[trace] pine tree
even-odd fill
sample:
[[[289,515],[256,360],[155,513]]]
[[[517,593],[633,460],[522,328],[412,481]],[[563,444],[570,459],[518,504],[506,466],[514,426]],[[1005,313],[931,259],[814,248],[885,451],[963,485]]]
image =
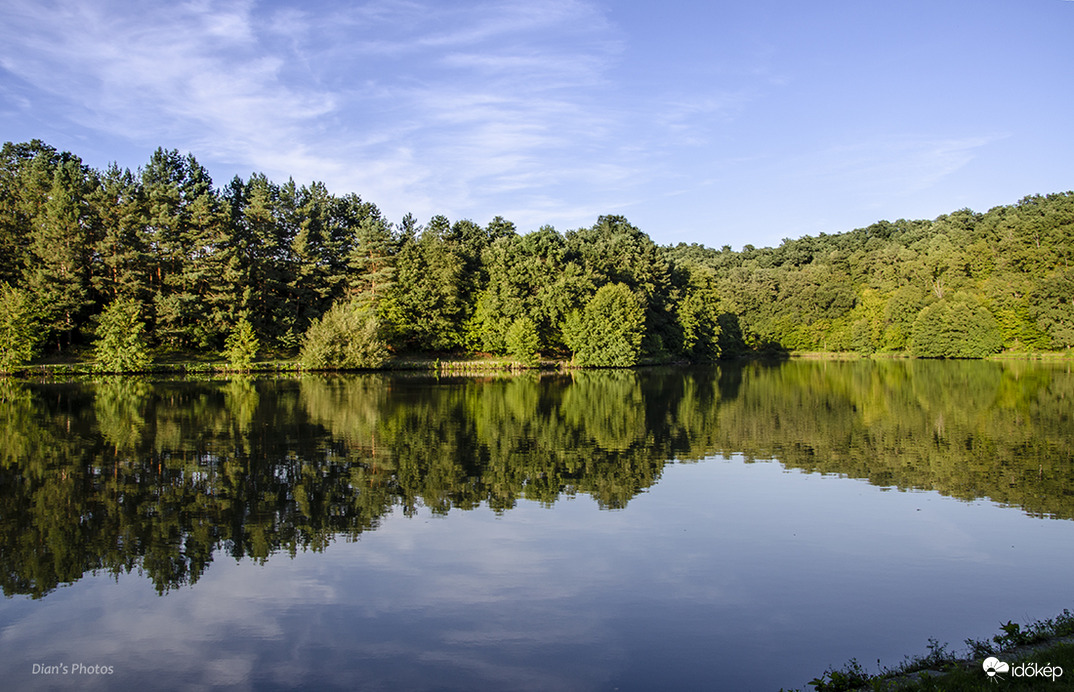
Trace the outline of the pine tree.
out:
[[[260,343],[250,322],[243,316],[232,329],[226,340],[224,354],[233,370],[248,371],[251,367],[260,347]]]
[[[147,369],[151,361],[144,333],[145,325],[141,318],[141,306],[137,301],[127,298],[119,298],[111,303],[105,310],[100,319],[94,350],[98,369],[105,372],[141,372]]]
[[[375,304],[385,297],[392,288],[395,273],[394,254],[396,243],[389,227],[382,219],[370,217],[362,220],[355,232],[354,242],[348,258],[348,264],[351,271],[348,275],[348,285],[352,296],[363,296]]]
[[[89,171],[76,157],[69,157],[54,168],[48,197],[34,223],[30,240],[30,262],[27,268],[28,285],[34,294],[43,326],[55,336],[58,349],[63,339],[71,343],[72,334],[82,322],[91,304],[89,270],[93,239],[91,235],[92,222],[87,194],[90,190]]]
[[[98,294],[110,301],[121,296],[144,300],[150,297],[151,291],[149,274],[152,260],[146,237],[146,202],[143,187],[128,169],[120,170],[114,163],[104,174],[92,196],[92,204],[101,229],[95,247],[96,264],[90,279]]]
[[[638,362],[645,321],[644,312],[640,300],[625,284],[617,283],[601,287],[580,313],[574,313],[570,316],[564,329],[564,336],[568,346],[574,353],[574,363],[580,366],[619,367],[631,367]]]
[[[523,365],[529,367],[535,366],[538,362],[539,337],[535,324],[527,317],[520,317],[513,321],[507,331],[505,338],[506,347],[509,355]]]
[[[147,240],[155,253],[155,271],[151,275],[155,314],[155,334],[162,342],[181,348],[219,346],[227,327],[228,294],[223,291],[227,255],[223,250],[226,242],[225,216],[208,172],[190,155],[183,157],[176,151],[158,149],[141,175],[147,202]]]
[[[42,211],[52,184],[53,171],[60,157],[55,149],[38,140],[32,142],[19,144],[5,143],[0,151],[0,280],[14,284],[22,281],[25,269],[31,263],[30,241],[34,225]]]

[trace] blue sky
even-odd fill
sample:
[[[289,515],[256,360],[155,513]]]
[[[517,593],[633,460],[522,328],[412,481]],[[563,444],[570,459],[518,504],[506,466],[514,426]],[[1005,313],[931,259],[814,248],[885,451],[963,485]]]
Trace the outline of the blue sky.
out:
[[[102,169],[112,161],[136,170],[158,146],[193,153],[221,187],[233,176],[262,172],[275,182],[323,180],[336,195],[355,191],[395,221],[410,211],[422,222],[437,213],[484,223],[501,214],[525,232],[549,223],[561,231],[591,225],[600,214],[622,214],[661,244],[696,242],[711,246],[778,245],[782,238],[850,230],[881,219],[931,218],[966,206],[979,212],[1033,194],[1074,189],[1074,2],[1067,0],[642,1],[533,0],[504,2],[393,0],[349,2],[6,0],[0,6],[0,140],[16,142],[39,138]]]

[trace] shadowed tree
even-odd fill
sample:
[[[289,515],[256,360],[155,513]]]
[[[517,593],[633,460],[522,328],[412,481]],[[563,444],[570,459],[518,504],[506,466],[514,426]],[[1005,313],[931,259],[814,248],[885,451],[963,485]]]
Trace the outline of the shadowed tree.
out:
[[[147,237],[156,257],[155,276],[151,275],[155,316],[154,333],[163,342],[176,347],[219,347],[227,328],[223,305],[231,298],[227,292],[221,291],[226,264],[224,222],[226,218],[208,172],[190,155],[183,157],[175,150],[158,149],[140,174],[147,200]]]
[[[60,159],[58,151],[37,139],[27,143],[14,144],[7,141],[0,150],[0,280],[13,284],[23,281],[25,270],[31,259],[30,243],[34,225],[43,214],[43,209],[53,182],[53,171]]]
[[[27,283],[34,294],[42,324],[55,338],[58,349],[63,339],[69,346],[74,332],[84,320],[93,301],[90,292],[90,260],[94,243],[91,207],[88,199],[93,183],[90,172],[76,157],[63,159],[54,169],[48,198],[32,229],[30,241],[31,252],[27,272]],[[34,165],[44,166],[48,164],[39,156]]]
[[[147,211],[145,194],[140,181],[127,169],[120,169],[114,164],[106,170],[93,194],[92,202],[101,227],[95,250],[96,264],[92,278],[94,288],[106,302],[122,297],[146,300],[151,296],[150,273],[154,258],[146,238]]]
[[[432,219],[419,238],[413,239],[404,234],[401,247],[395,259],[395,281],[382,311],[388,321],[392,342],[402,347],[423,350],[449,350],[462,345],[462,331],[466,307],[464,300],[465,266],[463,259],[447,244],[440,240],[449,227],[446,217],[439,216]]]

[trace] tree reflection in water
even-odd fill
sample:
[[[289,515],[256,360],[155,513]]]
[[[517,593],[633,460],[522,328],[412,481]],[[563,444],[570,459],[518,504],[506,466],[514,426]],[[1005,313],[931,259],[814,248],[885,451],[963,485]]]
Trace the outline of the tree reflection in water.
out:
[[[749,460],[776,459],[787,467],[866,479],[877,485],[934,490],[964,500],[987,498],[1037,516],[1074,519],[1074,380],[1069,367],[1023,363],[903,361],[792,362],[711,367],[453,379],[383,374],[265,380],[189,381],[102,380],[95,383],[39,384],[0,380],[0,553],[4,594],[39,597],[88,573],[144,572],[160,593],[196,582],[219,552],[263,562],[275,553],[320,550],[337,538],[355,540],[397,507],[410,515],[420,506],[439,513],[481,507],[506,513],[521,499],[552,505],[560,496],[590,495],[602,508],[623,509],[635,495],[657,482],[665,463],[739,454]]]

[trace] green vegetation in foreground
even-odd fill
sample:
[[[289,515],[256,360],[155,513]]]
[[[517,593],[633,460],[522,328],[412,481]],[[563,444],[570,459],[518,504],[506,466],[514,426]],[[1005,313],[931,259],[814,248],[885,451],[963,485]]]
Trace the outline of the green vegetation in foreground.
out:
[[[36,140],[0,148],[0,372],[92,347],[100,371],[146,372],[146,354],[160,348],[204,354],[236,371],[252,370],[257,353],[300,353],[305,369],[372,368],[417,353],[490,354],[527,365],[543,359],[570,360],[574,367],[625,367],[654,362],[706,362],[740,355],[822,351],[862,354],[905,354],[928,358],[981,358],[997,353],[1033,353],[1074,349],[1074,192],[1034,196],[981,213],[965,209],[932,220],[884,221],[845,233],[786,240],[777,248],[714,249],[698,245],[659,246],[622,216],[600,216],[593,226],[560,232],[549,225],[521,235],[510,221],[497,216],[485,225],[435,215],[422,226],[410,214],[395,224],[356,194],[334,196],[321,183],[277,185],[259,173],[218,188],[193,156],[158,149],[139,171],[88,168],[77,156]]]
[[[1061,615],[1024,626],[1009,621],[990,641],[967,639],[970,658],[959,658],[947,651],[947,646],[930,639],[927,655],[907,659],[901,665],[872,674],[868,673],[858,661],[852,660],[840,669],[830,669],[808,684],[818,692],[847,692],[855,690],[941,692],[954,692],[999,689],[1043,691],[1074,690],[1074,614],[1065,609]],[[1051,675],[1015,676],[1014,672],[1020,664],[1033,664],[1034,672],[1050,669]],[[991,656],[1008,665],[1008,670],[999,666],[991,678],[986,672],[982,663]]]

